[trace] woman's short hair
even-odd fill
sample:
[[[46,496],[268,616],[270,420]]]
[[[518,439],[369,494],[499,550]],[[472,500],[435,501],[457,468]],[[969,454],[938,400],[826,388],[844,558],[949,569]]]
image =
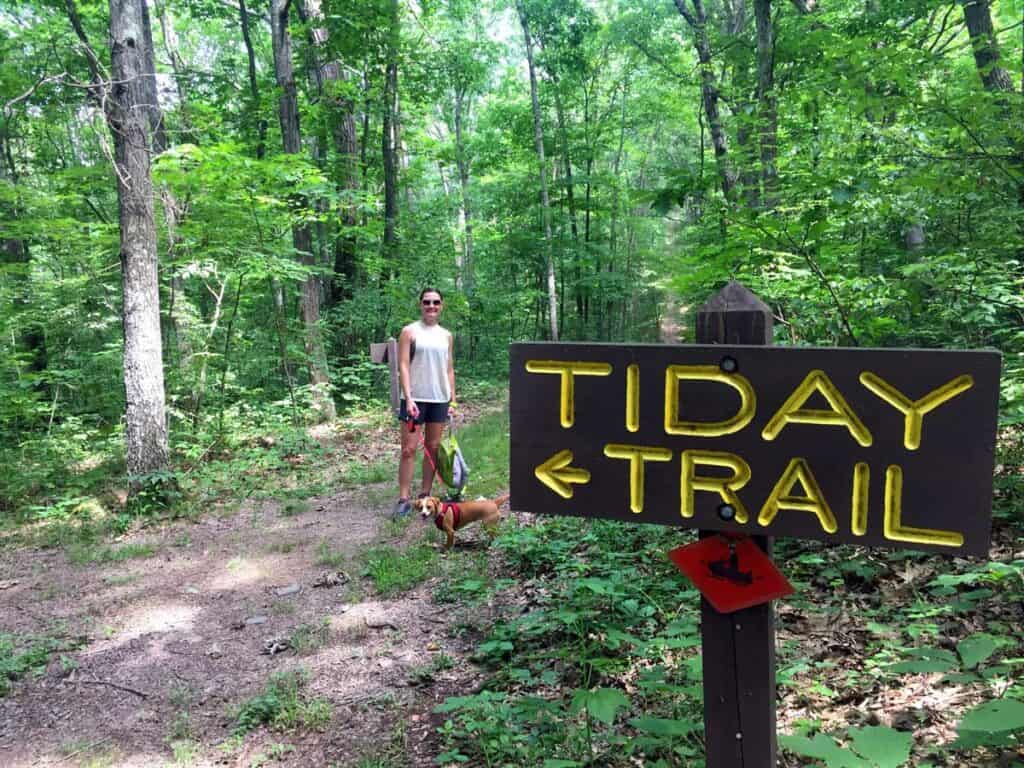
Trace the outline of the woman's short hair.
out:
[[[437,293],[443,302],[443,295],[440,290],[432,287],[426,287],[420,292],[419,300],[422,301],[424,296],[429,293]]]

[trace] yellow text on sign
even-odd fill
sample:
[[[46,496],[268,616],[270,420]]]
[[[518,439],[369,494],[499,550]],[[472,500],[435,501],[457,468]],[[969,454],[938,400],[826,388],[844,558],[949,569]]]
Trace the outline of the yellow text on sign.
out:
[[[735,523],[749,523],[749,513],[739,493],[751,480],[752,470],[740,456],[727,452],[688,450],[681,453],[680,494],[680,513],[683,518],[693,518],[696,510],[695,495],[699,492],[716,494],[722,502],[733,507]],[[836,534],[839,529],[838,520],[817,481],[807,458],[797,457],[790,460],[760,508],[756,521],[761,528],[770,529],[780,514],[796,512],[813,515],[825,534]],[[886,540],[955,548],[963,546],[964,538],[960,532],[903,525],[902,517],[903,483],[902,468],[890,464],[886,470],[883,508],[882,535]],[[603,452],[607,458],[629,461],[628,486],[631,512],[638,514],[644,510],[645,463],[671,461],[673,453],[666,448],[612,443],[605,445]],[[571,466],[574,459],[572,451],[564,448],[535,468],[536,479],[564,499],[573,498],[573,485],[590,483],[591,474],[588,469]],[[867,532],[870,473],[867,463],[859,462],[853,467],[850,498],[850,531],[855,535],[863,537]],[[729,476],[707,475],[701,470],[709,467],[729,470]]]
[[[669,435],[715,438],[739,432],[750,424],[756,416],[757,398],[753,384],[741,374],[724,372],[716,365],[668,365],[664,372],[664,432]],[[762,440],[775,441],[788,424],[806,424],[845,428],[858,444],[866,448],[873,444],[873,436],[838,388],[823,370],[813,370],[807,374],[767,422],[761,432]],[[914,401],[874,372],[866,371],[860,374],[859,381],[869,391],[897,410],[904,418],[904,447],[910,451],[920,447],[924,416],[972,387],[975,381],[971,375],[960,375]],[[733,389],[740,397],[739,406],[734,416],[716,423],[682,419],[681,394],[682,382],[699,381],[722,384]],[[575,422],[575,376],[607,377],[613,373],[611,363],[588,361],[528,360],[524,366],[529,373],[560,375],[559,420],[563,428],[571,428]],[[625,368],[625,426],[628,432],[638,432],[640,423],[640,366],[634,362]],[[817,393],[830,405],[828,409],[808,408],[804,405]]]

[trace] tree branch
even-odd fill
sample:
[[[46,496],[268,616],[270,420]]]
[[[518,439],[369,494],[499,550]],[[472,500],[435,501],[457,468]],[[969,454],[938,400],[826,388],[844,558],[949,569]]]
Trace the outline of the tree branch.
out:
[[[67,13],[72,26],[83,47],[84,52],[88,61],[94,84],[97,88],[101,87],[104,79],[102,75],[102,66],[93,48],[90,43],[82,25],[74,0],[65,0]]]
[[[4,104],[3,109],[4,116],[9,119],[11,116],[12,108],[19,103],[28,99],[34,94],[34,92],[44,85],[51,82],[59,82],[69,75],[66,71],[57,75],[45,76],[38,81],[22,94],[11,99]]]
[[[674,0],[675,5],[680,13],[692,28],[697,26],[697,20],[685,5],[685,0]]]

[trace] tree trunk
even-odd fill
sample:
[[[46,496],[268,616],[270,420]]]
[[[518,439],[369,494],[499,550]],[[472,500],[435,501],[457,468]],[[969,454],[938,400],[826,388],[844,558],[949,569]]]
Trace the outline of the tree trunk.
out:
[[[291,54],[291,41],[288,29],[288,12],[289,0],[271,0],[271,25],[276,81],[281,90],[279,113],[284,149],[287,154],[300,154],[301,146],[297,93]],[[329,380],[325,356],[319,333],[320,305],[320,292],[319,279],[314,275],[310,275],[303,281],[300,302],[300,315],[304,328],[304,343],[310,382],[313,388],[314,408],[320,420],[332,420],[336,415],[334,403],[329,391]],[[294,224],[292,228],[293,244],[305,266],[316,266],[310,229],[306,224]]]
[[[343,201],[340,207],[341,231],[335,241],[333,277],[329,296],[332,303],[351,295],[355,277],[356,241],[352,232],[357,225],[357,208],[353,200],[360,187],[359,164],[359,144],[356,130],[354,104],[351,98],[336,95],[340,89],[332,86],[325,97],[323,84],[348,81],[339,60],[315,62],[317,83],[322,98],[328,98],[333,127],[333,140],[337,156]],[[321,25],[325,23],[321,0],[303,0],[299,7],[304,21],[313,20],[310,35],[314,48],[326,50],[329,39],[329,30]]]
[[[999,65],[1000,53],[990,13],[990,0],[964,0],[964,15],[973,49],[976,67],[987,91],[998,93],[1013,93],[1014,86],[1008,71]],[[1018,208],[1024,209],[1024,142],[1018,139],[1014,151],[1015,156],[1014,164],[1018,177],[1017,186]],[[1008,103],[1004,99],[1002,103],[1009,122],[1015,119],[1019,122],[1019,109],[1016,116]],[[1024,235],[1024,216],[1018,225],[1018,235]],[[1018,251],[1024,254],[1024,248]]]
[[[533,46],[526,12],[522,0],[517,0],[516,5],[524,36],[530,82],[534,129],[535,149],[538,157],[543,221],[545,239],[546,281],[548,304],[548,315],[550,340],[558,341],[558,296],[554,263],[550,205],[547,182],[547,170],[545,157],[543,132],[536,74],[533,57]]]
[[[690,11],[686,4],[686,0],[674,0],[677,9],[693,30],[695,47],[697,52],[700,67],[704,110],[709,122],[723,196],[730,202],[734,200],[737,175],[730,162],[727,139],[718,108],[719,96],[713,68],[710,43],[707,31],[707,16],[702,0],[691,0],[694,10]]]
[[[249,106],[250,119],[255,125],[257,136],[257,142],[255,152],[257,159],[262,159],[265,153],[265,143],[267,128],[267,122],[260,113],[260,101],[256,68],[256,60],[249,29],[249,18],[245,0],[239,0],[239,8],[241,31],[247,54],[248,64],[248,77],[251,102]]]
[[[186,214],[186,206],[180,203],[167,185],[161,185],[157,191],[161,203],[166,234],[166,257],[165,264],[169,265],[172,300],[169,304],[166,319],[168,343],[166,347],[169,351],[176,347],[178,368],[190,361],[193,351],[187,312],[179,315],[185,319],[182,323],[174,312],[178,297],[185,297],[184,282],[175,264],[179,242],[178,224]],[[146,62],[146,72],[147,116],[152,134],[153,156],[159,155],[172,144],[166,130],[164,115],[159,103],[155,67],[155,52],[151,34],[147,37]],[[183,115],[187,109],[186,94],[183,83],[185,74],[184,65],[176,46],[173,26],[166,3],[156,6],[166,49],[173,68],[179,101],[179,110]],[[197,427],[197,414],[201,397],[202,385],[194,385],[191,397],[191,408],[193,415],[193,428]],[[145,22],[149,27],[149,17],[147,12]],[[171,347],[170,340],[172,336],[175,347]],[[206,366],[205,357],[202,366]]]
[[[963,0],[964,17],[972,45],[977,70],[987,90],[995,92],[1011,92],[1015,89],[1008,71],[999,65],[1000,53],[990,13],[991,0]]]
[[[126,437],[128,474],[135,477],[163,469],[169,462],[160,323],[157,244],[146,116],[149,112],[147,96],[146,40],[151,40],[144,0],[109,0],[112,85],[106,103],[106,117],[114,140],[120,227],[120,249],[123,288],[124,376],[126,395]]]
[[[355,229],[358,225],[356,198],[361,187],[359,164],[360,150],[357,133],[354,102],[350,99],[343,99],[339,101],[340,115],[334,123],[334,138],[343,185],[344,200],[342,204],[341,215],[342,230],[335,247],[334,282],[332,289],[333,301],[353,296],[356,273],[356,240]]]
[[[754,10],[756,23],[759,121],[759,143],[763,188],[763,202],[766,210],[773,210],[778,204],[778,179],[776,162],[777,152],[777,110],[774,86],[774,32],[771,16],[771,0],[754,0]]]
[[[462,241],[463,250],[462,267],[463,292],[471,303],[475,292],[475,268],[474,264],[472,204],[470,199],[469,184],[470,180],[469,169],[469,162],[466,156],[463,126],[465,92],[461,90],[455,96],[454,124],[455,130],[455,156],[461,189],[460,223],[463,236]]]
[[[570,221],[570,230],[574,244],[578,242],[578,222],[573,178],[572,173],[572,163],[565,117],[559,87],[558,75],[552,73],[552,82],[555,99],[556,115],[562,153],[563,170],[566,181],[566,200]]]
[[[398,0],[391,0],[391,27],[387,48],[387,58],[385,68],[385,81],[382,96],[382,154],[384,177],[384,227],[383,250],[385,257],[397,258],[398,181],[398,171],[395,126],[396,122],[395,105],[397,96],[399,25],[399,13]]]

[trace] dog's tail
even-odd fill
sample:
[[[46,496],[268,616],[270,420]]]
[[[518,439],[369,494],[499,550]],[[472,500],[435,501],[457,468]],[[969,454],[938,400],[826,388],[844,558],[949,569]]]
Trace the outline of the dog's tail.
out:
[[[496,505],[499,509],[502,505],[508,501],[510,497],[510,493],[507,493],[493,500]]]

